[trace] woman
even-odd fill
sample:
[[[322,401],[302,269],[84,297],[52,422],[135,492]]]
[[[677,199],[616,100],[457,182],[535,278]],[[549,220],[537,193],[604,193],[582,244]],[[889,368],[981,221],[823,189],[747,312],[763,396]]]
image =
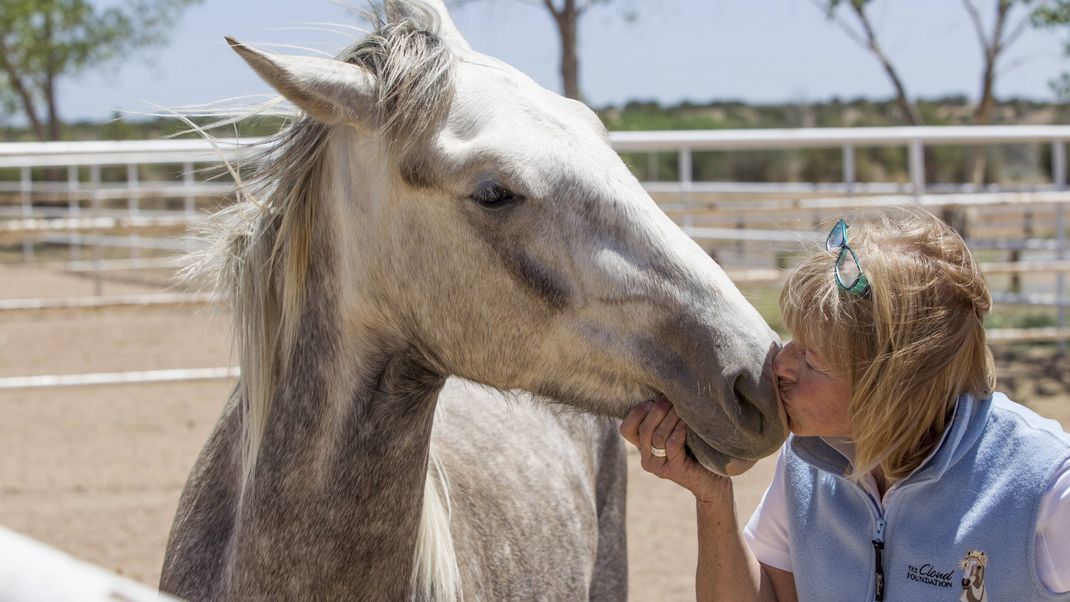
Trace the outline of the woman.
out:
[[[779,298],[785,324],[795,337],[775,357],[773,369],[792,434],[783,447],[772,483],[743,533],[734,514],[732,481],[701,468],[685,451],[686,428],[666,399],[636,407],[621,424],[622,435],[639,448],[644,469],[688,488],[696,496],[699,534],[697,593],[701,600],[1070,600],[1070,437],[1053,421],[1042,418],[993,390],[995,379],[982,321],[992,305],[985,280],[962,238],[929,213],[902,210],[837,221],[823,249],[804,261],[789,277]]]

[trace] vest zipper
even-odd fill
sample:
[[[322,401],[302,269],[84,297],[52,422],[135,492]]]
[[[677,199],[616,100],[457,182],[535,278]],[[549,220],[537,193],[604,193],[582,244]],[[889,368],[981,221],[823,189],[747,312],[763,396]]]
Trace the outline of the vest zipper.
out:
[[[878,518],[876,537],[872,542],[874,550],[875,566],[875,602],[882,602],[884,598],[885,579],[883,563],[884,533],[886,524],[883,518]]]
[[[870,504],[877,522],[875,535],[871,542],[874,550],[874,567],[875,585],[874,598],[875,602],[884,602],[885,578],[883,563],[884,539],[886,527],[885,515],[882,511],[880,503],[867,491],[859,485],[855,485]]]

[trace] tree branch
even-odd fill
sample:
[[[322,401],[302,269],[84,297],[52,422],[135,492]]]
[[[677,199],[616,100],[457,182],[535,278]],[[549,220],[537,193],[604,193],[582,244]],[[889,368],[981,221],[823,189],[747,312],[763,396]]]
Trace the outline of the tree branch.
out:
[[[44,141],[46,133],[35,109],[31,94],[8,58],[10,52],[5,39],[0,36],[0,69],[6,74],[21,102],[24,110],[38,139]]]
[[[1004,33],[1008,14],[1013,4],[1005,0],[997,0],[997,14],[991,38],[991,49],[993,60],[1001,53],[1006,46],[1005,44]]]
[[[543,0],[543,4],[551,13],[555,19],[560,19],[564,11],[563,7],[560,11],[555,5],[552,0]]]
[[[917,109],[908,97],[905,87],[897,71],[891,61],[883,51],[878,43],[875,32],[864,10],[863,3],[854,1],[848,2],[855,14],[863,30],[864,37],[840,19],[832,12],[825,10],[826,5],[818,0],[810,1],[824,11],[830,19],[834,19],[848,34],[854,41],[871,52],[880,63],[890,80],[895,90],[897,103],[904,118],[911,125],[920,125],[922,121]]]
[[[1042,58],[1047,57],[1047,53],[1038,52],[1020,56],[1012,61],[1006,63],[999,67],[998,71],[1000,75],[1004,75],[1032,61]]]
[[[851,24],[837,15],[833,14],[828,14],[829,18],[834,22],[856,43],[866,49],[869,49],[869,44],[865,38],[851,26]],[[827,13],[826,8],[822,0],[810,0],[819,10]]]
[[[1012,45],[1028,28],[1032,22],[1031,15],[1027,13],[1013,28],[1004,40],[1003,45],[1005,47]]]
[[[990,45],[985,33],[983,23],[979,12],[977,8],[971,0],[963,0],[964,6],[970,18],[975,30],[976,34],[983,49],[987,49]]]

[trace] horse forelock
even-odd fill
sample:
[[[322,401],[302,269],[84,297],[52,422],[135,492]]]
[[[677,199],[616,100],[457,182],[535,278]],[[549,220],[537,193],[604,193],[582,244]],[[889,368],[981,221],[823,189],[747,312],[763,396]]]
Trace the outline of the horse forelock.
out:
[[[375,76],[377,105],[380,111],[381,127],[392,145],[403,151],[430,133],[445,114],[453,98],[456,57],[448,44],[439,34],[439,21],[436,14],[420,2],[388,0],[373,7],[370,16],[376,29],[367,37],[343,51],[338,59],[360,66]]]

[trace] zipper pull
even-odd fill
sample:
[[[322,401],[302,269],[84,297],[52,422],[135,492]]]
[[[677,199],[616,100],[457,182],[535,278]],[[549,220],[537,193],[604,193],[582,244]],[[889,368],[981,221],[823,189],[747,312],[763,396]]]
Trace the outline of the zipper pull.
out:
[[[877,520],[877,528],[876,537],[872,542],[874,548],[875,560],[875,572],[876,582],[875,601],[879,602],[883,601],[884,590],[885,586],[883,562],[884,537],[886,526],[886,521],[882,517]]]
[[[884,575],[882,554],[884,546],[884,542],[876,539],[872,541],[875,554],[875,572],[876,582],[875,601],[879,602],[883,601],[884,589]]]

